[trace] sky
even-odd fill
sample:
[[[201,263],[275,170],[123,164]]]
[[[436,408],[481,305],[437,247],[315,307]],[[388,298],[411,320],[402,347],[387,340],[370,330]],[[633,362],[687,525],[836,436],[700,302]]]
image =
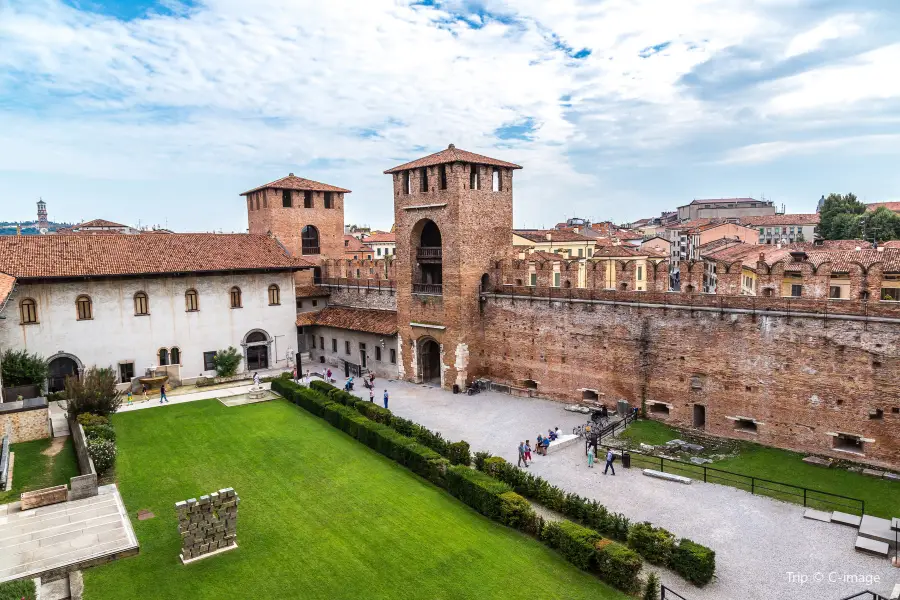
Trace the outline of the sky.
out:
[[[697,198],[762,196],[794,212],[813,212],[821,194],[852,192],[867,202],[900,200],[900,0],[418,0],[327,0],[0,0],[0,220],[34,219],[37,198],[47,201],[51,220],[75,222],[99,217],[133,225],[163,225],[178,231],[245,231],[247,209],[239,193],[290,173],[354,190],[345,200],[345,221],[385,229],[393,222],[391,180],[382,171],[450,145],[523,165],[515,174],[514,219],[517,227],[543,227],[573,216],[622,222],[653,216]]]

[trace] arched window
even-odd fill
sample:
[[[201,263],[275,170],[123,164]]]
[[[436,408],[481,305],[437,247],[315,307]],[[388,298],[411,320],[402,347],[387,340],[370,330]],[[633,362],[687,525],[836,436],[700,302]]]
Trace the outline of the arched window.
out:
[[[167,349],[161,348],[158,352],[158,364],[161,366],[168,365],[170,364],[169,359],[169,353]]]
[[[191,312],[199,310],[199,298],[198,293],[195,289],[190,289],[186,291],[185,295],[186,311]]]
[[[148,297],[145,292],[137,292],[134,296],[134,305],[135,315],[149,315],[149,308]]]
[[[38,323],[36,303],[33,299],[27,298],[22,300],[20,304],[21,314],[21,321],[23,324]]]
[[[230,304],[231,308],[242,308],[241,289],[236,286],[231,288],[230,293]]]
[[[77,317],[78,320],[88,320],[93,319],[92,306],[92,302],[89,296],[82,295],[77,297],[76,301]]]
[[[246,344],[255,343],[266,342],[267,340],[266,334],[259,331],[255,331],[251,333],[246,337]]]
[[[319,233],[316,227],[308,225],[302,229],[301,233],[302,255],[316,255],[320,253],[319,242]]]
[[[170,351],[170,360],[171,364],[176,365],[180,365],[181,362],[180,357],[180,349],[177,347],[173,347]]]
[[[280,305],[280,290],[278,286],[274,284],[269,286],[268,291],[269,305]]]

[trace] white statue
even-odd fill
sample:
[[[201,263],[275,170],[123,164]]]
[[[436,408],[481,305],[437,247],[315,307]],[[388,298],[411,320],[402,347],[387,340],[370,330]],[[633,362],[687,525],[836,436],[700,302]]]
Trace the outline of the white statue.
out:
[[[254,387],[259,388],[261,384],[260,385],[260,380],[258,372],[253,374],[253,379]]]

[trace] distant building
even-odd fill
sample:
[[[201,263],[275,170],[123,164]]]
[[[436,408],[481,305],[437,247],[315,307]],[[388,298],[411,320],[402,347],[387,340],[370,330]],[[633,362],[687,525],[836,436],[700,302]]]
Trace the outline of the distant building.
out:
[[[373,260],[373,249],[353,235],[344,235],[344,259],[361,260]]]
[[[527,249],[554,253],[563,258],[587,258],[593,256],[596,239],[573,231],[563,230],[513,230],[513,246],[519,249]]]
[[[866,211],[873,211],[879,208],[883,207],[896,213],[900,213],[900,202],[878,202],[876,203],[870,203],[866,205]]]
[[[76,234],[96,235],[97,234],[134,234],[141,233],[141,231],[124,224],[117,223],[102,219],[95,219],[93,220],[81,223],[68,228],[57,229],[56,233],[59,235]]]
[[[700,248],[705,245],[715,240],[737,240],[750,244],[755,243],[758,237],[758,231],[735,223],[724,222],[708,219],[699,219],[668,227],[667,231],[669,240],[672,244],[670,251],[670,289],[675,290],[681,290],[680,261],[691,261],[700,259]]]
[[[372,248],[375,259],[383,258],[387,256],[393,256],[396,252],[396,235],[392,233],[376,232],[367,236],[363,239],[364,243]]]
[[[678,207],[677,216],[679,221],[688,221],[705,218],[712,219],[733,219],[743,217],[775,215],[777,211],[773,202],[748,198],[729,198],[725,199],[702,199],[694,200],[689,204]]]
[[[750,217],[744,217],[739,220],[742,225],[758,229],[759,235],[758,244],[785,244],[815,240],[819,221],[819,213],[812,214],[786,214]]]
[[[41,198],[37,203],[38,228],[42,233],[49,230],[49,224],[47,206],[45,202]]]

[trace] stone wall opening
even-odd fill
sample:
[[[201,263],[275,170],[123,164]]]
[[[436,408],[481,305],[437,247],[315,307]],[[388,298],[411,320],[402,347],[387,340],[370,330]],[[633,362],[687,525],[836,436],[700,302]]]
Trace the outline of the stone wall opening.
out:
[[[859,454],[864,454],[865,444],[861,437],[847,434],[839,434],[833,437],[833,449]]]
[[[422,382],[436,385],[440,385],[441,381],[440,354],[440,346],[433,338],[423,338],[419,343],[419,353],[422,378]]]
[[[693,425],[695,428],[704,429],[706,424],[706,407],[703,405],[695,404],[693,407]]]
[[[758,429],[757,423],[754,420],[742,418],[743,419],[736,419],[734,422],[734,430],[751,433],[757,433]]]

